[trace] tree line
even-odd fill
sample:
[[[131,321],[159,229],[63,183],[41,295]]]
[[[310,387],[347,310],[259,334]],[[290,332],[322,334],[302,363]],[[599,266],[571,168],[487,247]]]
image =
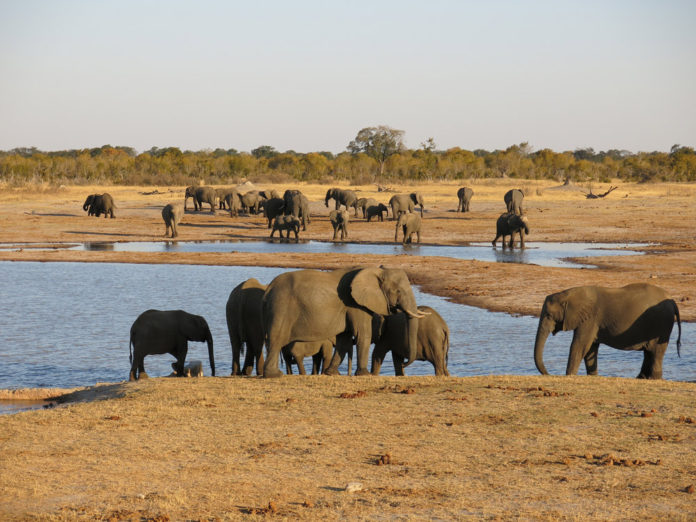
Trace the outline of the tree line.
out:
[[[433,140],[429,139],[416,149],[403,147],[403,132],[385,126],[362,129],[344,152],[337,154],[325,151],[300,153],[291,150],[280,152],[270,145],[263,145],[248,152],[226,149],[190,151],[172,147],[151,149],[140,153],[130,147],[105,145],[97,148],[46,152],[33,148],[19,148],[0,152],[0,181],[13,185],[33,183],[68,184],[184,185],[203,182],[207,184],[234,184],[246,179],[259,182],[324,181],[348,181],[353,184],[444,181],[501,177],[581,182],[595,181],[608,182],[613,179],[636,182],[696,181],[696,153],[692,147],[674,145],[669,152],[631,152],[623,150],[594,151],[591,147],[557,153],[549,148],[533,151],[527,142],[513,145],[503,150],[468,150],[457,147],[438,151]]]

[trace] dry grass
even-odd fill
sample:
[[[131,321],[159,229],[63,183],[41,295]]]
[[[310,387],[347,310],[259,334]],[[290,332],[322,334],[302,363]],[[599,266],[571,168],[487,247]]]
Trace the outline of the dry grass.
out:
[[[457,519],[461,518],[664,519],[687,520],[693,513],[694,497],[686,488],[695,484],[696,414],[693,401],[696,384],[579,377],[384,378],[296,377],[270,381],[254,378],[152,379],[141,383],[105,385],[66,396],[56,409],[0,417],[2,518],[167,520],[234,519],[250,514],[309,519],[378,518]],[[353,481],[362,484],[362,490],[349,494],[344,487]]]

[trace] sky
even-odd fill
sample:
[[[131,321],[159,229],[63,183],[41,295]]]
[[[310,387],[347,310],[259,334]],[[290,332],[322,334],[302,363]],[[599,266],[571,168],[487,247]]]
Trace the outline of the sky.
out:
[[[405,144],[412,149],[432,137],[438,148],[501,149],[527,141],[534,150],[549,148],[559,151],[590,147],[596,150],[667,151],[675,144],[696,147],[696,2],[690,0],[518,1],[373,0],[293,1],[141,0],[137,1],[1,0],[0,5],[0,150],[33,146],[46,150],[98,147],[105,144],[130,146],[141,152],[155,146],[196,150],[222,148],[249,151],[261,145],[300,152],[321,151],[341,152],[363,127],[382,125],[405,131]]]

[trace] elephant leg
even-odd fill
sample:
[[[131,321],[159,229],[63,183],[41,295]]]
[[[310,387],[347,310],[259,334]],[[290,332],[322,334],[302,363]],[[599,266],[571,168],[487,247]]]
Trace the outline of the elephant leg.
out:
[[[371,322],[371,316],[367,320],[368,324],[363,328],[356,331],[357,360],[355,376],[370,375],[367,366],[369,354],[369,350],[371,343],[371,335],[372,331]]]
[[[581,362],[590,349],[592,344],[596,342],[596,329],[581,326],[574,331],[573,339],[571,343],[569,356],[566,371],[566,375],[577,375],[579,368]]]
[[[246,341],[246,350],[244,362],[241,370],[241,374],[247,376],[251,376],[253,372],[257,352],[263,349],[258,347],[253,343]]]
[[[522,230],[521,229],[519,233],[520,237],[520,248],[524,248],[524,235]]]
[[[585,356],[584,359],[587,375],[597,375],[598,357],[598,352],[599,342],[594,342]]]
[[[388,349],[385,344],[378,342],[373,349],[371,367],[371,375],[380,375],[381,366],[383,362]]]
[[[501,237],[500,234],[497,234],[495,238],[492,242],[492,245],[495,246],[496,246],[496,244],[497,240]]]
[[[139,372],[143,365],[142,360],[136,352],[133,357],[131,368],[129,376],[129,381],[134,381],[138,380]]]
[[[301,375],[306,375],[306,371],[304,365],[304,358],[295,356],[295,360],[297,364],[298,369],[298,373]]]
[[[662,366],[664,354],[667,347],[667,343],[659,343],[653,339],[643,351],[644,360],[639,374],[636,378],[653,379],[662,379]]]
[[[281,377],[282,373],[278,366],[279,357],[282,350],[282,347],[272,335],[269,338],[269,343],[267,347],[266,360],[263,369],[263,376],[266,378],[274,378]]]
[[[184,366],[188,348],[186,339],[182,342],[178,343],[177,349],[172,353],[176,358],[175,369],[176,373],[180,376],[184,376]],[[174,363],[173,366],[174,369]]]
[[[138,380],[142,379],[146,379],[149,378],[148,374],[145,372],[144,367],[144,355],[142,355],[139,360],[138,367],[137,378]]]
[[[420,243],[421,241],[420,230],[416,232],[417,238],[417,243],[421,244]]]
[[[344,357],[348,353],[348,349],[352,351],[352,335],[344,333],[337,336],[334,352],[328,367],[323,370],[324,375],[340,375],[338,368],[342,362]]]
[[[404,361],[402,357],[392,351],[393,367],[394,365],[395,376],[404,376],[404,367],[403,365]]]

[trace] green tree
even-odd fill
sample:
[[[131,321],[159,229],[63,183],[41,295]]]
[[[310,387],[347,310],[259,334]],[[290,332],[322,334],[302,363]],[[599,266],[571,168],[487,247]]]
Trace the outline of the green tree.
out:
[[[279,153],[277,151],[273,146],[263,145],[256,148],[251,151],[252,156],[258,159],[263,158],[271,158]]]
[[[363,153],[377,161],[379,165],[379,175],[383,176],[385,164],[389,157],[400,152],[404,149],[403,141],[404,131],[393,129],[387,126],[366,127],[359,131],[355,139],[350,142],[347,149],[353,155]]]

